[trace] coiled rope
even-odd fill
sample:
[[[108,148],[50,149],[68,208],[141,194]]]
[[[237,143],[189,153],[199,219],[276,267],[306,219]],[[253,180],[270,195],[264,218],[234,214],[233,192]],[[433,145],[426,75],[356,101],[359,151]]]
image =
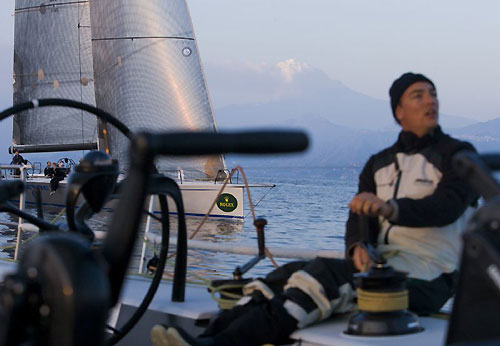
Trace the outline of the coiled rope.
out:
[[[377,312],[386,312],[403,310],[408,308],[409,303],[408,294],[408,290],[404,290],[395,292],[379,292],[369,291],[357,288],[358,307],[360,311]]]

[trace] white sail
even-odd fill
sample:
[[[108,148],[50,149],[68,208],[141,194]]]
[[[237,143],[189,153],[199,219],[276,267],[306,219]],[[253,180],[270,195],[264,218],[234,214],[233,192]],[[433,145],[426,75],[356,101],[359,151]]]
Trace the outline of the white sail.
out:
[[[65,98],[95,105],[90,26],[90,14],[88,1],[34,0],[16,0],[15,7],[14,72],[14,104],[41,98]],[[95,118],[79,110],[59,107],[45,107],[15,114],[13,129],[13,145],[24,148],[23,151],[40,151],[40,147],[48,151],[76,150],[95,148],[97,140],[97,123]]]
[[[90,0],[95,85],[97,106],[115,115],[133,130],[166,131],[171,130],[216,131],[215,122],[190,18],[187,6],[184,0],[108,0],[102,1]],[[157,163],[163,171],[182,169],[187,176],[191,173],[193,177],[214,177],[218,171],[225,168],[222,155],[184,159],[168,158]],[[111,154],[123,163],[127,161],[128,140],[115,130],[108,129]]]

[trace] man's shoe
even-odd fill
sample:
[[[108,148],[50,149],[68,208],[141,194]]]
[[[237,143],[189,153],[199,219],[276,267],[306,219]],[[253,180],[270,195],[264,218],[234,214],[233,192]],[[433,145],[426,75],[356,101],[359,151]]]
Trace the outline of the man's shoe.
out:
[[[52,195],[56,193],[56,191],[50,191],[50,195]]]
[[[166,326],[160,325],[155,325],[151,330],[151,339],[154,346],[167,346],[169,345],[166,337],[167,328],[164,327]]]
[[[167,327],[163,325],[155,325],[151,331],[151,338],[154,346],[215,346],[216,344],[212,337],[203,337],[195,338],[179,327]]]
[[[186,332],[180,328],[172,327],[167,328],[162,325],[155,325],[151,331],[151,338],[154,346],[194,346],[198,345],[197,341]]]
[[[172,346],[195,346],[200,344],[197,341],[181,328],[171,327],[169,327],[166,332],[166,337],[168,342],[167,345]]]

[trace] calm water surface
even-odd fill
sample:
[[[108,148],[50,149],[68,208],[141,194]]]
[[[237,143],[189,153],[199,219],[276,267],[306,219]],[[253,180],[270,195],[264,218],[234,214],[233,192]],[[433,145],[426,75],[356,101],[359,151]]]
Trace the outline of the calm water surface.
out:
[[[342,250],[344,229],[348,213],[347,204],[356,192],[359,168],[326,168],[315,169],[305,168],[253,169],[249,168],[245,170],[250,183],[269,183],[276,184],[276,188],[255,188],[251,190],[251,196],[256,206],[255,210],[257,217],[265,217],[268,222],[265,235],[267,245],[278,247],[295,247],[322,250]],[[245,201],[245,213],[246,217],[244,221],[218,220],[208,220],[195,239],[257,246],[256,234],[247,201]],[[188,258],[188,272],[192,280],[200,276],[206,278],[229,277],[236,266],[246,263],[251,257],[195,250],[190,250]],[[16,231],[0,224],[0,257],[13,257],[13,248]],[[263,260],[246,275],[255,276],[263,275],[273,268],[269,260]],[[91,220],[91,226],[96,229],[105,229],[110,217],[110,213],[103,213]],[[138,271],[142,241],[137,243],[131,266],[131,271]],[[194,231],[202,218],[192,217],[187,220],[188,233]],[[52,208],[44,210],[47,220],[51,220],[60,210]],[[146,259],[152,258],[155,247],[154,243],[147,246]],[[177,222],[173,216],[171,234],[176,235]],[[160,234],[159,224],[154,223],[152,232]],[[173,273],[173,258],[168,265],[167,272]],[[22,239],[29,239],[34,234],[24,233]],[[15,220],[8,215],[0,215],[2,219]],[[286,263],[287,259],[277,259],[278,263]],[[64,215],[58,222],[65,222]]]

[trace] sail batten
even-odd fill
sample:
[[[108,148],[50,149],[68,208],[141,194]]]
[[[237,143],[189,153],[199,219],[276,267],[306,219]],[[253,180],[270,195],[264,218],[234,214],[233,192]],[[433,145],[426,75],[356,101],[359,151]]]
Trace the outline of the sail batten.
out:
[[[95,105],[95,98],[90,23],[89,1],[51,1],[46,5],[43,0],[16,0],[15,9],[14,70],[14,81],[13,100],[15,105],[36,99],[47,98],[65,98]],[[14,116],[13,129],[13,147],[17,146],[38,150],[59,146],[63,148],[80,148],[95,147],[97,140],[96,118],[80,110],[58,107],[46,107],[22,112]]]
[[[216,131],[212,108],[187,6],[184,0],[165,1],[155,0],[146,1],[126,0],[114,0],[98,1],[90,0],[95,87],[97,106],[115,115],[133,131],[146,130],[155,132],[176,131]],[[185,159],[171,158],[163,159],[157,163],[163,171],[181,169],[185,172],[192,172],[194,177],[215,177],[218,171],[225,168],[223,157],[219,155]],[[128,140],[114,129],[109,129],[111,154],[121,162],[127,162]]]

